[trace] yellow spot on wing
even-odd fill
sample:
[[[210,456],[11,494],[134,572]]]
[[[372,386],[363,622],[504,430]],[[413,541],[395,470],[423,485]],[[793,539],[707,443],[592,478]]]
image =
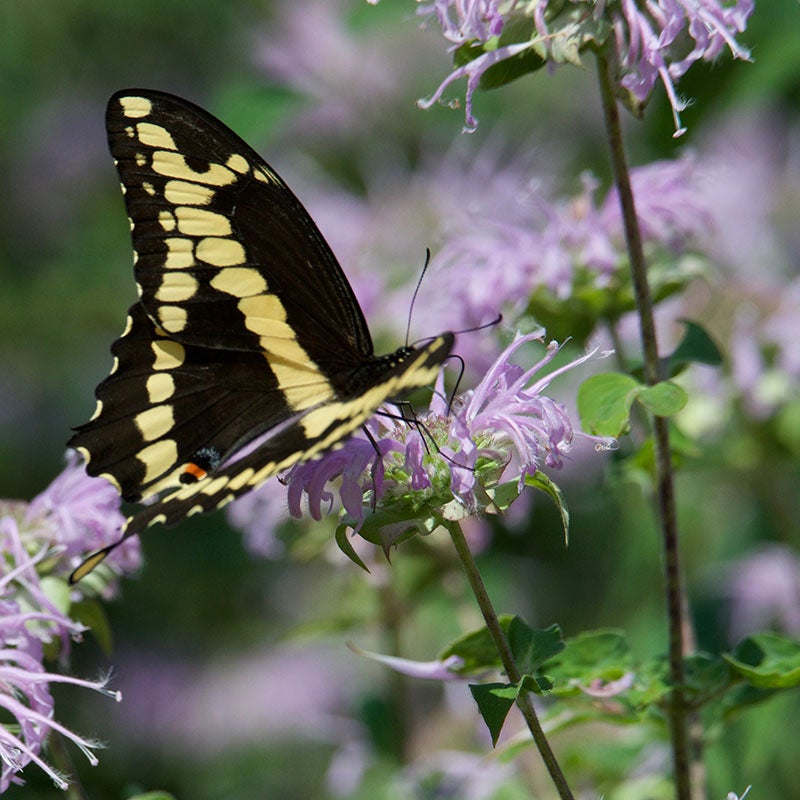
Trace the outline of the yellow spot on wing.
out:
[[[141,433],[144,441],[153,441],[159,438],[169,431],[174,426],[174,420],[172,407],[168,405],[160,405],[148,409],[136,415],[134,421]]]
[[[249,297],[264,293],[267,288],[267,283],[263,276],[255,269],[249,268],[230,267],[222,270],[214,276],[210,283],[213,288],[239,298]]]
[[[165,231],[174,231],[176,224],[176,220],[172,213],[168,210],[163,210],[159,212],[159,222]]]
[[[223,237],[231,234],[230,221],[224,215],[211,211],[190,206],[182,206],[175,209],[179,231],[185,235],[198,236],[210,236]]]
[[[154,355],[153,369],[157,371],[162,370],[168,370],[179,366],[184,362],[185,356],[185,349],[180,343],[167,339],[159,339],[151,343],[151,348]]]
[[[163,275],[162,283],[155,294],[155,298],[162,303],[174,303],[184,301],[190,298],[197,292],[198,286],[197,280],[188,272],[176,271],[166,271]]]
[[[173,394],[175,390],[175,385],[174,380],[170,374],[166,372],[158,372],[150,375],[147,380],[146,385],[146,389],[148,396],[148,400],[152,403],[160,403],[170,398]]]
[[[113,485],[117,491],[121,494],[121,487],[119,483],[115,477],[109,473],[101,473],[98,477],[103,478]],[[80,448],[80,451],[85,454],[88,452],[84,448]],[[88,462],[88,456],[87,459]]]
[[[159,319],[166,331],[170,333],[179,333],[185,329],[187,322],[187,311],[180,306],[174,305],[161,305],[158,310],[158,315]]]
[[[276,328],[276,323],[283,323],[284,328],[292,332],[285,324],[286,318],[286,311],[277,296],[272,294],[263,294],[258,296],[246,297],[240,300],[238,307],[245,318],[245,323],[248,329],[259,335],[273,335]]]
[[[145,476],[143,482],[148,483],[152,481],[167,470],[177,460],[177,447],[176,442],[170,439],[163,439],[148,446],[139,451],[136,457],[145,467]]]
[[[102,412],[103,408],[103,403],[101,400],[97,400],[96,404],[96,408],[89,421],[93,421],[99,417]]]
[[[178,180],[170,180],[166,182],[164,190],[164,195],[167,201],[175,205],[182,205],[199,206],[208,205],[214,197],[214,190],[209,187],[196,183]]]
[[[226,163],[226,166],[238,173],[246,175],[249,170],[249,164],[246,158],[239,154],[233,154]]]
[[[235,182],[237,178],[236,173],[221,164],[209,163],[208,170],[201,172],[195,171],[187,164],[184,156],[178,152],[167,150],[155,150],[152,156],[152,168],[156,172],[167,177],[176,178],[188,181],[192,181],[211,186],[225,186]]]
[[[132,96],[127,97],[121,97],[119,100],[122,110],[123,115],[130,118],[139,118],[144,117],[150,114],[152,109],[152,104],[150,100],[142,97]]]
[[[207,237],[198,242],[195,251],[196,258],[214,266],[230,266],[245,263],[247,259],[243,245],[235,239]]]
[[[171,237],[163,239],[167,249],[167,253],[164,266],[168,269],[181,269],[195,265],[195,259],[193,251],[193,244],[192,240],[181,237]]]
[[[139,140],[143,144],[155,148],[159,148],[169,150],[177,150],[177,147],[170,133],[163,127],[154,123],[142,122],[137,124],[136,129]]]

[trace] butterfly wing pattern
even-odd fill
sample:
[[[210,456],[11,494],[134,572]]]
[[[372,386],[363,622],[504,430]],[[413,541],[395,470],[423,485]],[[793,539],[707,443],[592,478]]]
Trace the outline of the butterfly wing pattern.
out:
[[[130,308],[124,333],[112,346],[112,373],[96,388],[97,409],[89,422],[77,428],[68,445],[83,454],[89,474],[109,479],[126,501],[151,501],[127,520],[120,541],[156,523],[172,524],[188,516],[219,508],[287,468],[336,447],[370,418],[380,405],[432,382],[453,344],[453,334],[445,333],[418,347],[405,346],[386,356],[375,356],[364,316],[341,267],[306,210],[277,174],[245,142],[213,116],[186,100],[159,91],[134,89],[118,92],[109,100],[106,122],[111,153],[118,169],[131,229],[139,300]],[[89,573],[118,542],[90,556],[72,575],[73,583]]]

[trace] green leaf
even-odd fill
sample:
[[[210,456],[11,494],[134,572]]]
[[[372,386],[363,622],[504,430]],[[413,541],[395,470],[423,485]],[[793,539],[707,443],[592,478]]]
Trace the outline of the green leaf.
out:
[[[697,651],[684,659],[685,687],[685,692],[688,703],[695,708],[699,707],[721,695],[731,683],[731,671],[723,659],[719,656]]]
[[[520,491],[518,479],[514,479],[486,489],[486,496],[489,501],[484,509],[484,513],[491,514],[498,514],[505,513],[514,501],[519,497]]]
[[[538,470],[531,475],[526,475],[524,481],[525,485],[538,489],[548,494],[553,500],[560,514],[566,543],[568,543],[569,527],[569,514],[564,497],[560,489],[547,475]]]
[[[722,655],[733,669],[756,688],[777,689],[791,688],[800,685],[800,642],[771,632],[763,632],[749,636],[739,643],[732,653]]]
[[[355,564],[360,567],[365,571],[369,573],[369,569],[355,551],[351,543],[349,534],[350,526],[346,524],[341,524],[336,527],[335,534],[335,540],[340,550]]]
[[[722,355],[716,344],[702,326],[690,320],[682,319],[681,321],[685,327],[684,334],[680,342],[674,351],[667,359],[668,370],[667,374],[674,375],[684,366],[690,363],[700,363],[712,366],[719,366],[722,362]]]
[[[443,661],[453,655],[459,656],[463,661],[463,666],[457,671],[468,674],[501,668],[502,666],[497,650],[486,626],[465,634],[453,642],[439,655],[439,659]],[[503,615],[498,618],[502,629],[508,636],[508,631],[513,618],[509,615]]]
[[[492,745],[495,746],[507,715],[517,696],[519,690],[514,685],[499,683],[491,683],[487,684],[471,684],[469,688],[477,704],[480,713],[489,730],[492,740]]]
[[[611,372],[593,376],[584,381],[579,387],[577,395],[577,406],[583,430],[596,435],[619,437],[628,430],[630,410],[642,387],[635,379],[623,373]]]
[[[559,654],[565,647],[559,625],[554,624],[545,629],[532,629],[520,616],[516,616],[511,620],[507,634],[509,645],[520,672],[531,675],[537,671],[543,663]]]
[[[554,685],[551,679],[544,675],[533,675],[527,674],[522,676],[520,683],[520,688],[540,696],[544,695],[552,691]]]
[[[667,417],[678,413],[685,405],[688,398],[684,389],[671,381],[663,381],[654,385],[641,388],[637,399],[653,414],[660,417]]]
[[[544,667],[555,680],[555,692],[562,694],[576,694],[578,685],[589,686],[598,680],[606,683],[619,679],[633,668],[633,661],[628,641],[623,632],[614,630],[599,630],[585,632],[567,639],[563,651],[555,658],[548,661]]]

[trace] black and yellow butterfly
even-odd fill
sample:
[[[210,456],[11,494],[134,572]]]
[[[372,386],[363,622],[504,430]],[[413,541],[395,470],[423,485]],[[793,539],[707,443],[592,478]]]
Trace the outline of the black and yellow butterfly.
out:
[[[275,172],[226,125],[190,102],[159,91],[134,89],[118,92],[109,100],[106,122],[111,151],[119,173],[132,232],[135,272],[140,299],[130,308],[124,334],[111,346],[115,361],[110,375],[96,388],[97,408],[90,422],[79,427],[68,444],[84,456],[89,474],[107,478],[127,501],[154,500],[128,519],[121,540],[157,523],[169,524],[222,506],[290,466],[334,448],[366,422],[384,402],[431,383],[453,345],[453,335],[446,332],[418,348],[406,346],[389,355],[377,356],[361,309],[333,253],[303,206]],[[115,545],[91,555],[71,576],[75,582],[92,570]]]

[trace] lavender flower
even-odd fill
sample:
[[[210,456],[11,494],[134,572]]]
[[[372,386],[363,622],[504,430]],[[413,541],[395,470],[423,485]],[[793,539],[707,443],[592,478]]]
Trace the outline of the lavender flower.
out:
[[[117,540],[125,518],[120,511],[120,497],[116,489],[105,479],[88,477],[82,462],[74,451],[68,451],[67,466],[53,481],[48,488],[32,500],[25,513],[25,518],[32,540],[63,547],[62,574],[66,574],[79,564],[85,554]],[[138,539],[131,538],[115,549],[104,562],[119,572],[134,572],[139,566],[142,559]]]
[[[391,416],[376,416],[370,423],[370,432],[378,444],[380,459],[368,439],[353,437],[341,448],[316,461],[296,466],[287,475],[290,513],[300,516],[302,496],[306,496],[311,516],[320,518],[324,505],[329,512],[340,502],[345,522],[370,540],[380,542],[386,549],[413,531],[430,532],[444,519],[454,520],[480,513],[498,513],[512,501],[496,501],[496,490],[508,473],[513,474],[514,497],[523,489],[526,478],[543,466],[559,469],[576,436],[586,436],[602,447],[611,447],[613,441],[590,436],[574,429],[565,407],[541,394],[555,376],[593,357],[592,352],[535,381],[533,376],[553,359],[559,347],[551,342],[544,357],[527,371],[510,360],[526,344],[544,339],[542,331],[517,338],[498,358],[476,388],[457,398],[449,409],[439,380],[429,412],[419,417],[419,425],[409,425]],[[331,488],[333,479],[340,479],[338,491]],[[433,438],[435,453],[425,439]]]
[[[679,114],[687,105],[677,94],[674,83],[698,60],[712,61],[726,45],[735,58],[749,60],[749,53],[735,41],[735,35],[743,31],[754,6],[753,0],[738,0],[728,3],[717,0],[650,0],[647,4],[630,0],[609,4],[578,0],[551,6],[548,0],[436,0],[420,5],[419,13],[428,18],[435,16],[453,51],[466,45],[480,53],[465,64],[454,69],[429,99],[419,102],[424,109],[438,101],[451,82],[467,77],[465,108],[466,130],[474,130],[478,123],[473,113],[473,96],[487,70],[500,62],[530,53],[549,63],[580,62],[580,53],[588,47],[601,47],[609,41],[613,43],[619,86],[628,96],[628,105],[638,113],[649,98],[657,81],[663,82],[672,107],[677,137],[684,132]],[[514,27],[514,41],[503,41],[501,33]]]
[[[774,627],[792,636],[800,635],[800,556],[789,547],[775,544],[763,548],[732,564],[728,570],[725,591],[731,602],[729,627],[730,639],[735,642],[755,630]]]
[[[484,198],[473,201],[469,196],[458,214],[451,216],[443,244],[431,262],[429,286],[418,307],[423,329],[442,320],[451,328],[468,328],[488,322],[501,310],[507,319],[515,320],[527,311],[532,296],[539,290],[558,301],[570,298],[576,303],[590,290],[627,285],[628,270],[619,205],[613,190],[601,200],[596,198],[597,181],[586,174],[580,195],[554,202],[518,175],[515,184],[504,177],[480,184]],[[659,162],[631,171],[640,223],[651,257],[666,253],[672,262],[676,252],[703,247],[713,220],[696,191],[702,177],[692,159]],[[486,366],[486,359],[471,353],[471,360]],[[610,311],[626,310],[611,308],[612,294],[603,299]],[[672,281],[682,276],[672,273]]]
[[[5,712],[0,727],[0,794],[12,784],[22,784],[21,772],[29,763],[34,763],[47,773],[58,788],[67,789],[68,781],[40,756],[48,734],[55,732],[76,744],[93,766],[98,761],[92,751],[100,744],[79,736],[56,721],[54,703],[49,687],[50,683],[61,682],[94,689],[120,701],[120,694],[105,689],[106,681],[87,681],[46,671],[43,665],[44,645],[63,644],[83,633],[83,627],[63,613],[59,606],[65,595],[57,589],[65,584],[52,578],[46,584],[40,577],[64,546],[54,549],[40,544],[48,531],[29,527],[26,503],[3,501],[0,505],[0,596],[0,707]],[[35,548],[34,555],[29,555],[29,548]]]
[[[244,533],[245,545],[249,552],[256,556],[269,559],[278,558],[284,553],[284,546],[276,534],[276,529],[280,523],[286,519],[286,490],[278,481],[273,479],[241,497],[227,507],[226,512],[229,523]]]

